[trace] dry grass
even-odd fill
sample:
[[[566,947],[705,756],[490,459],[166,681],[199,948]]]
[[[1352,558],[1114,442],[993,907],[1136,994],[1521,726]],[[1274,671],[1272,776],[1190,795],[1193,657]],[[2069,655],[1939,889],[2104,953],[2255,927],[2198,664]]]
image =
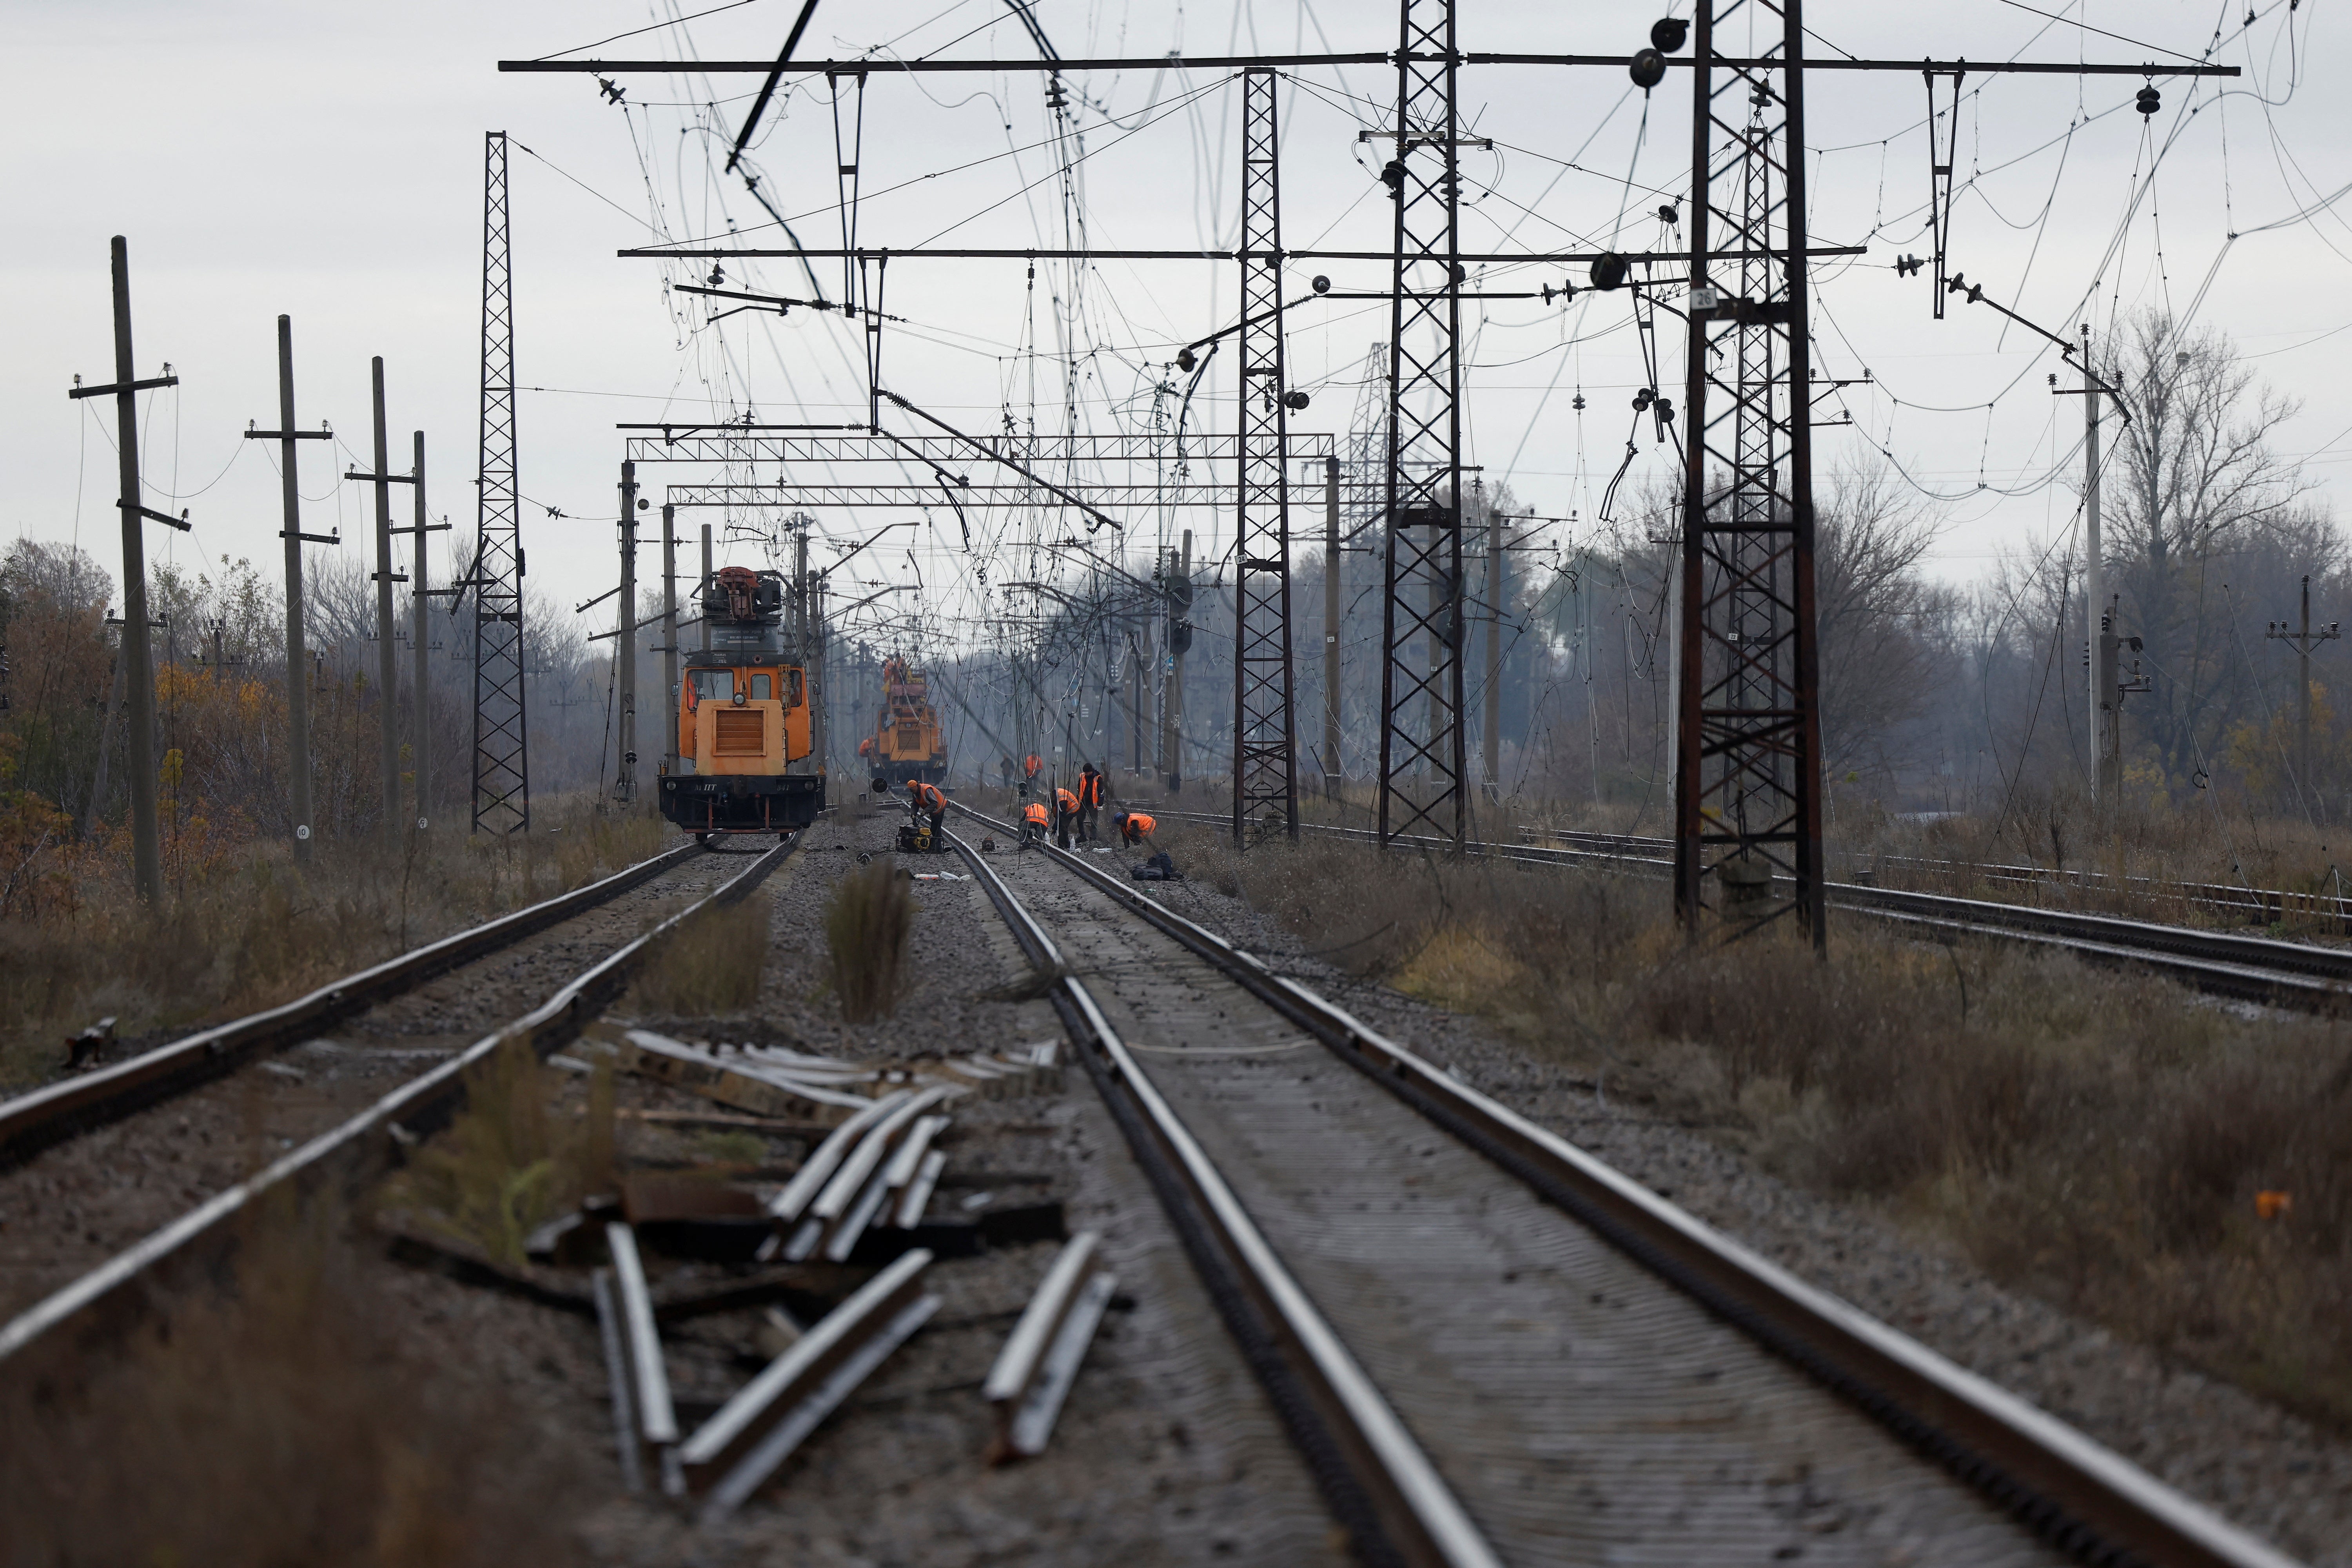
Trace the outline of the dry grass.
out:
[[[2352,1142],[2341,1131],[2352,1105],[2352,1027],[2335,1020],[2245,1016],[2147,978],[1992,944],[1946,948],[1899,941],[1853,918],[1838,922],[1828,963],[1769,935],[1731,947],[1687,948],[1668,923],[1658,883],[1505,865],[1378,861],[1370,847],[1321,840],[1260,847],[1238,860],[1197,827],[1175,849],[1180,865],[1281,921],[1331,963],[1448,1007],[1488,1017],[1530,1051],[1670,1117],[1701,1125],[1801,1184],[1876,1204],[1898,1218],[1954,1238],[1996,1277],[2339,1426],[2352,1426]],[[2289,1212],[2264,1221],[2254,1199],[2263,1190],[2291,1194]]]
[[[322,843],[310,868],[297,868],[282,846],[257,847],[235,868],[189,889],[157,913],[142,911],[121,889],[100,886],[40,922],[0,921],[0,1088],[37,1083],[57,1071],[61,1039],[102,1016],[118,1016],[122,1038],[150,1041],[282,1002],[336,977],[472,924],[571,889],[657,852],[670,837],[656,817],[599,816],[583,803],[543,804],[536,815],[544,826],[522,840],[474,838],[459,831],[413,837],[395,851],[341,842]]]
[[[547,1220],[578,1206],[583,1196],[614,1187],[614,1073],[608,1058],[600,1058],[589,1080],[587,1115],[562,1115],[552,1104],[569,1086],[523,1045],[510,1042],[468,1072],[466,1105],[445,1131],[430,1141],[382,1190],[380,1206],[478,1247],[494,1260],[520,1266],[528,1235]]]
[[[0,1390],[0,1428],[15,1436],[0,1470],[0,1561],[13,1568],[73,1563],[139,1564],[139,1568],[266,1568],[328,1563],[378,1568],[455,1568],[575,1561],[554,1503],[562,1483],[540,1445],[515,1431],[488,1379],[448,1346],[425,1352],[331,1216],[296,1221],[282,1213],[257,1222],[230,1285],[168,1301],[123,1347],[37,1389]]]
[[[890,861],[879,859],[841,879],[830,902],[825,920],[834,989],[845,1022],[867,1023],[894,1013],[902,986],[902,970],[913,922],[912,883]]]
[[[756,892],[737,904],[704,913],[662,942],[631,988],[631,1000],[646,1011],[668,1016],[706,1017],[741,1013],[756,1005],[770,944],[771,899]]]

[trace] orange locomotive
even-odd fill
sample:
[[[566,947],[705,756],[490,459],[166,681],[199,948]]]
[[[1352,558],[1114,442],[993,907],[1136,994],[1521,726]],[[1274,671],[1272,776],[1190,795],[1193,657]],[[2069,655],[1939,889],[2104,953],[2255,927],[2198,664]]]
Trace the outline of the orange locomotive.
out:
[[[948,760],[940,722],[928,698],[928,679],[901,656],[893,653],[882,665],[883,702],[874,734],[860,743],[859,752],[871,770],[871,787],[877,795],[889,794],[913,781],[937,784],[946,778]]]
[[[663,816],[703,838],[719,832],[790,832],[809,825],[824,805],[824,777],[814,768],[791,771],[812,753],[811,711],[804,672],[788,655],[781,630],[785,586],[781,573],[728,566],[704,583],[701,598],[709,647],[689,653],[677,700],[677,767],[661,782]]]

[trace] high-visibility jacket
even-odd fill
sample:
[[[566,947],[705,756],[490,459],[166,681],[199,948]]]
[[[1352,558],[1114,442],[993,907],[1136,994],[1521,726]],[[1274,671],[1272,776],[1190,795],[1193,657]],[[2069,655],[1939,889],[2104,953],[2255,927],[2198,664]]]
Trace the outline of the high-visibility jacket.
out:
[[[918,780],[908,782],[909,795],[925,809],[933,812],[944,812],[947,804],[943,794],[935,786],[928,783]]]
[[[1078,809],[1077,796],[1067,788],[1057,788],[1055,792],[1057,803],[1062,812],[1074,815]]]
[[[1041,802],[1033,802],[1025,808],[1024,816],[1028,822],[1042,828],[1049,824],[1049,813],[1046,806]]]
[[[857,754],[862,757],[867,757],[871,755],[873,748],[873,738],[869,736],[860,741],[857,749]]]
[[[1157,825],[1150,816],[1139,813],[1129,813],[1123,825],[1124,830],[1131,842],[1139,840],[1152,832]]]
[[[1102,776],[1097,773],[1086,773],[1081,775],[1078,789],[1079,803],[1085,806],[1099,808],[1103,801]]]
[[[1026,756],[1024,763],[1024,775],[1033,779],[1039,773],[1041,767],[1041,759],[1034,753]]]

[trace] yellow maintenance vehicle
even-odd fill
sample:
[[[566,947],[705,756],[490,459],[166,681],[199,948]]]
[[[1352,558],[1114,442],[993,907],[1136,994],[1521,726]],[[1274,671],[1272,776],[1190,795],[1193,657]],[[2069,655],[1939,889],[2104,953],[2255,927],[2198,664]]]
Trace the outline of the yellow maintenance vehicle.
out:
[[[900,655],[893,653],[882,665],[882,701],[873,734],[861,741],[858,751],[871,775],[871,788],[879,795],[901,789],[910,779],[941,784],[946,778],[949,761],[940,718],[929,699],[927,678]]]

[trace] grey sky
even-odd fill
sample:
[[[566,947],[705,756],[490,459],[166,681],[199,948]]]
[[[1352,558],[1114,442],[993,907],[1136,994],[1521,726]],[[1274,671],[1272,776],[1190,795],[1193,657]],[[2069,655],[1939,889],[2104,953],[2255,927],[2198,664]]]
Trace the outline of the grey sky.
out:
[[[575,520],[525,513],[533,584],[580,600],[609,584],[617,419],[692,419],[753,406],[769,420],[862,418],[854,333],[838,316],[736,317],[713,329],[662,287],[709,268],[614,258],[661,223],[672,236],[775,233],[708,153],[706,100],[732,126],[757,79],[631,76],[623,111],[586,77],[500,77],[493,62],[575,47],[707,4],[248,4],[12,5],[4,11],[21,106],[8,174],[6,441],[10,532],[80,542],[115,567],[110,421],[63,396],[71,374],[110,374],[105,244],[130,237],[141,373],[171,360],[185,384],[148,405],[151,501],[193,510],[194,536],[152,529],[151,549],[189,565],[277,556],[274,453],[238,439],[248,420],[275,421],[274,317],[294,316],[301,421],[328,420],[364,460],[369,354],[386,356],[395,461],[416,427],[431,441],[434,510],[473,525],[483,132],[515,137],[514,194],[520,382],[521,482],[525,495]],[[2129,106],[2137,78],[1969,78],[1961,139],[1952,265],[2053,329],[2168,300],[2235,337],[2264,374],[2305,405],[2280,442],[2330,479],[2352,452],[2352,392],[2346,389],[2352,218],[2336,208],[2266,231],[2352,180],[2340,85],[2352,60],[2320,4],[2200,5],[2110,1],[2067,13],[2155,47],[2197,55],[2221,26],[2220,61],[2251,68],[2229,84],[2164,83],[2165,110],[2146,126]],[[1817,240],[1868,244],[1866,258],[1820,269],[1822,374],[1877,377],[1850,395],[1861,432],[1823,431],[1825,463],[1883,442],[1922,485],[1949,497],[1939,569],[1973,576],[1992,552],[2063,527],[2074,506],[2056,465],[2079,439],[2080,403],[2046,395],[2054,356],[1981,308],[1929,319],[1927,285],[1887,266],[1916,249],[1927,179],[1921,79],[1822,74],[1810,98]],[[1686,184],[1689,101],[1679,73],[1656,92],[1637,162],[1642,102],[1620,69],[1467,69],[1463,110],[1501,151],[1469,156],[1465,244],[1485,250],[1654,241],[1659,195]],[[1034,73],[914,79],[878,72],[866,89],[866,189],[863,242],[1053,244],[1061,222]],[[1591,304],[1494,303],[1476,330],[1470,457],[1546,514],[1591,516],[1625,441],[1640,372],[1621,293]],[[1032,416],[1052,430],[1060,403],[1051,310],[1071,271],[1041,267],[1034,302],[1020,264],[905,261],[890,269],[886,382],[945,416],[984,430]],[[1238,91],[1211,72],[1149,71],[1079,84],[1118,124],[1086,114],[1087,232],[1096,245],[1181,247],[1231,237]],[[1042,1],[1038,15],[1064,55],[1394,47],[1392,5]],[[1173,345],[1226,324],[1234,294],[1229,266],[1106,263],[1085,281],[1084,425],[1107,431],[1141,407]],[[1390,209],[1355,134],[1395,92],[1392,70],[1314,71],[1285,97],[1285,242],[1384,248]],[[1911,8],[1844,2],[1809,8],[1822,53],[2136,61],[2160,56],[1990,0]],[[899,51],[1026,58],[1025,39],[997,0],[822,8],[803,53],[840,57],[898,37]],[[807,245],[838,245],[833,119],[823,84],[802,84],[761,140],[759,166]],[[1295,429],[1344,430],[1384,309],[1317,305],[1293,317],[1293,379],[1315,398]],[[1463,47],[1631,51],[1650,14],[1618,5],[1464,3]],[[740,58],[772,53],[796,6],[762,0],[592,52]],[[982,608],[952,515],[941,511],[910,536],[937,611],[967,617]],[[362,532],[365,499],[312,444],[304,452],[310,526]],[[729,283],[803,295],[798,267],[773,261],[729,267]],[[1291,292],[1324,270],[1343,289],[1385,287],[1379,264],[1299,263]],[[914,570],[898,543],[860,559],[874,582]],[[1562,268],[1496,269],[1493,289],[1559,282]],[[1207,420],[1230,429],[1232,379],[1213,374]],[[885,518],[822,519],[845,540]],[[1664,469],[1644,433],[1635,475]]]

